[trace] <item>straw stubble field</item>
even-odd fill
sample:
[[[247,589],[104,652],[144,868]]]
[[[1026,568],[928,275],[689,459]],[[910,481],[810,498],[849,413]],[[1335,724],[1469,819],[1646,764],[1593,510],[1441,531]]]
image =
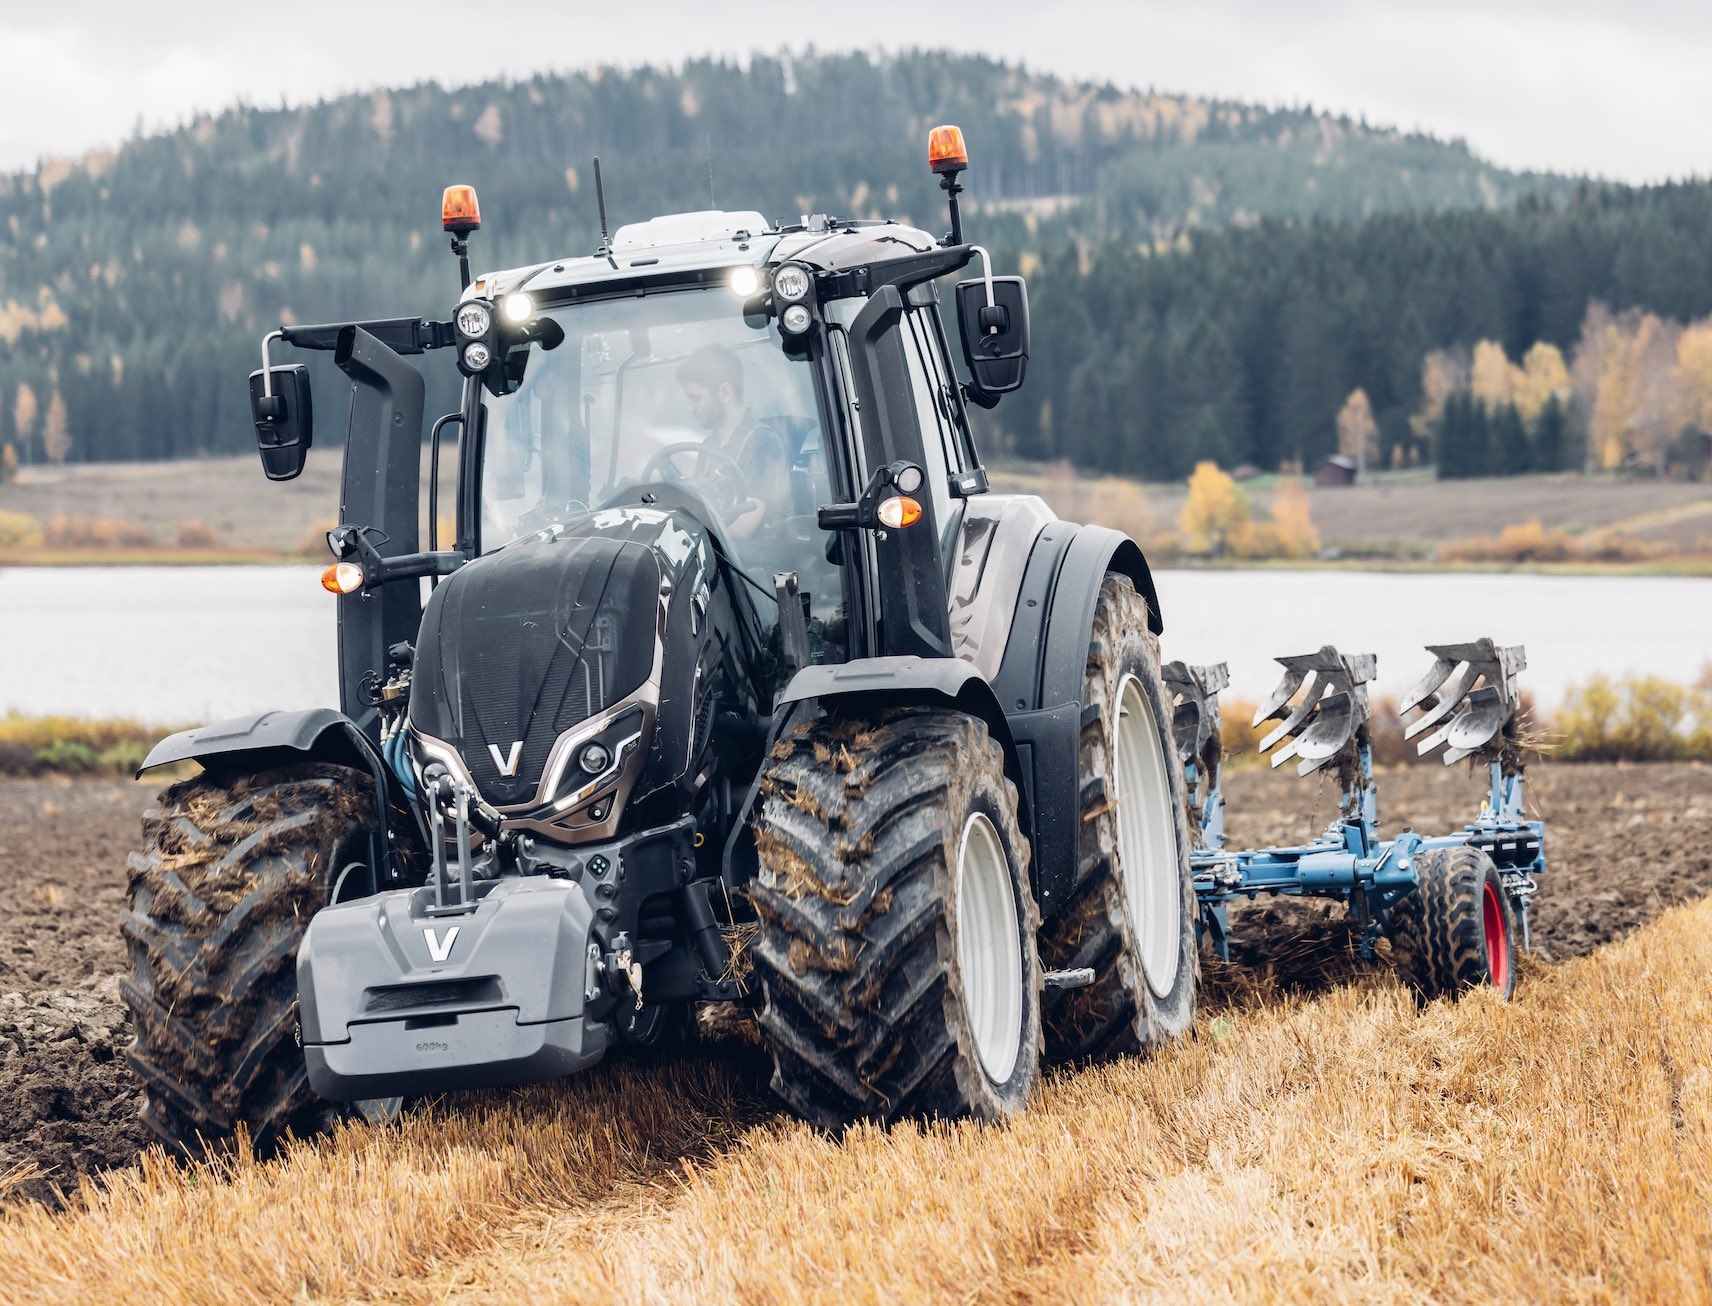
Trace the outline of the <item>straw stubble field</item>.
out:
[[[714,1044],[706,1061],[613,1063],[565,1084],[458,1099],[414,1111],[393,1131],[350,1130],[266,1164],[240,1157],[216,1171],[178,1168],[151,1154],[73,1195],[64,1209],[17,1200],[0,1215],[0,1296],[52,1300],[462,1299],[759,1301],[1043,1300],[1690,1301],[1712,1294],[1712,901],[1665,908],[1712,886],[1712,807],[1704,768],[1562,768],[1542,778],[1564,876],[1541,893],[1539,939],[1557,960],[1530,963],[1516,1004],[1478,996],[1420,1009],[1382,970],[1350,962],[1345,934],[1310,911],[1250,918],[1250,931],[1305,939],[1272,974],[1213,968],[1196,1038],[1153,1059],[1052,1076],[1031,1111],[1007,1127],[939,1126],[856,1130],[836,1141],[780,1116],[766,1095],[766,1062],[739,1036]],[[1297,799],[1273,777],[1237,777],[1256,839],[1285,834],[1284,802]],[[1422,823],[1460,797],[1440,772],[1403,776],[1393,808]],[[1643,926],[1600,947],[1607,892]],[[110,912],[72,906],[62,924],[94,932]],[[105,903],[112,887],[98,876],[70,902]],[[9,871],[21,846],[9,820],[0,833]]]

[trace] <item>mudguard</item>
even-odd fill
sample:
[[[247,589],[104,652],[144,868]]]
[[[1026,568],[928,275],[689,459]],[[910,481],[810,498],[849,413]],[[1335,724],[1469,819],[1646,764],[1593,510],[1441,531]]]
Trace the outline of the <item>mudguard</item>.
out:
[[[135,773],[140,778],[148,769],[192,759],[207,767],[211,758],[247,754],[255,760],[250,769],[258,770],[289,761],[309,760],[292,754],[309,754],[311,758],[369,769],[371,760],[379,765],[379,755],[351,719],[330,708],[289,711],[271,711],[232,718],[176,733],[157,743]]]
[[[1148,605],[1150,630],[1157,635],[1163,628],[1154,580],[1139,547],[1119,532],[1106,528],[1053,521],[1039,535],[1024,572],[1005,653],[991,687],[1007,717],[1018,756],[1026,803],[1032,812],[1036,887],[1042,917],[1049,917],[1067,902],[1075,882],[1079,825],[1079,752],[1084,674],[1095,606],[1105,575],[1112,570],[1129,576]]]
[[[194,759],[206,769],[258,772],[294,762],[319,761],[367,772],[374,778],[378,827],[371,832],[369,866],[375,871],[368,888],[372,892],[399,879],[392,854],[388,814],[390,809],[414,810],[398,781],[368,737],[347,716],[329,708],[294,711],[272,711],[237,717],[176,733],[157,743],[136,771],[138,778],[153,768]]]
[[[1023,795],[1025,779],[1007,718],[986,679],[973,664],[960,658],[901,655],[858,659],[846,663],[805,667],[794,675],[776,699],[768,747],[798,722],[838,701],[873,709],[936,702],[981,718],[1003,748],[1007,775]],[[747,881],[756,869],[752,845],[742,837],[759,796],[763,772],[757,774],[733,823],[723,851],[723,876],[734,891]],[[1019,822],[1025,835],[1031,832],[1031,815],[1026,801],[1019,803]]]
[[[834,700],[866,700],[879,707],[937,701],[983,719],[1005,751],[1007,772],[1021,785],[1010,725],[991,686],[972,663],[956,657],[937,658],[904,655],[858,659],[843,664],[805,667],[793,677],[776,699],[776,719],[788,722],[802,704],[823,707]],[[1029,830],[1030,815],[1026,810],[1018,813],[1025,833]]]

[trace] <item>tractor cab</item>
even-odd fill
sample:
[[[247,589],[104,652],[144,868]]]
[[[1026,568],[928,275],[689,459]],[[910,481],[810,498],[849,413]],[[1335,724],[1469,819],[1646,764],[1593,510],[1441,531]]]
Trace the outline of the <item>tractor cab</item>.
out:
[[[892,531],[930,611],[942,611],[965,499],[986,489],[932,279],[967,264],[976,250],[942,246],[925,232],[895,223],[842,222],[817,216],[778,230],[752,212],[678,214],[624,227],[594,256],[481,276],[469,287],[454,316],[461,368],[471,380],[461,424],[480,436],[463,441],[462,536],[476,557],[603,510],[640,505],[673,506],[703,523],[726,563],[777,628],[778,578],[793,572],[810,642],[807,650],[783,650],[780,671],[881,651],[950,652],[947,629],[892,632],[869,579]],[[860,336],[853,332],[878,291],[888,310]],[[865,423],[861,390],[875,387]]]

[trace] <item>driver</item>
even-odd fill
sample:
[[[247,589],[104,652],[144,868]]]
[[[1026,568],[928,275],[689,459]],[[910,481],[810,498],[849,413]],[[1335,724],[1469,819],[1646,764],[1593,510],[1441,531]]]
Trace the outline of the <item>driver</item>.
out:
[[[726,513],[728,534],[736,538],[753,538],[771,507],[790,502],[789,459],[784,439],[773,429],[757,420],[743,402],[744,380],[742,363],[732,350],[712,343],[696,349],[678,368],[674,376],[683,391],[692,422],[707,432],[703,447],[734,460],[746,476],[746,486],[730,483],[735,479],[711,460],[703,460],[712,496]]]

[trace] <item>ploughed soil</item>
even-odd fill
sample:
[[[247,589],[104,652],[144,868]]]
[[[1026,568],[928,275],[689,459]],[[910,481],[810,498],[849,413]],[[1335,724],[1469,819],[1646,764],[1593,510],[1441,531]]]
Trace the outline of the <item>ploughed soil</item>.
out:
[[[137,1117],[138,1091],[123,1058],[131,1036],[117,982],[127,963],[116,924],[124,902],[127,854],[140,840],[140,818],[159,786],[114,780],[0,780],[0,1201],[33,1198],[54,1202],[83,1176],[130,1163],[149,1141]],[[1531,781],[1531,804],[1547,819],[1550,866],[1530,911],[1534,952],[1545,963],[1584,953],[1658,916],[1666,907],[1712,891],[1712,768],[1695,765],[1541,765]],[[1359,962],[1341,907],[1271,898],[1233,911],[1233,965],[1207,962],[1206,1006],[1277,992],[1312,991],[1385,965]],[[1226,778],[1232,847],[1302,842],[1336,814],[1332,782],[1245,769]],[[1382,813],[1390,831],[1409,825],[1436,833],[1457,829],[1478,810],[1483,779],[1463,769],[1420,766],[1387,773],[1381,780]]]

